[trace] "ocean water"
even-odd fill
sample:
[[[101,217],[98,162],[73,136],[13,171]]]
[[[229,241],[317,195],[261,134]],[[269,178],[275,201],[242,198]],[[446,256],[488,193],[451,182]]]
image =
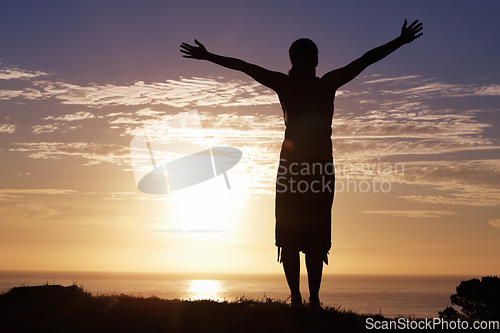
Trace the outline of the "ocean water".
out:
[[[132,273],[22,272],[0,272],[0,292],[4,292],[13,287],[24,285],[60,284],[67,285],[76,284],[95,295],[110,294],[126,294],[145,297],[154,296],[167,299],[210,299],[220,301],[233,301],[243,297],[261,300],[267,297],[284,300],[288,298],[289,293],[284,276],[278,275],[221,275],[195,274],[191,275]],[[348,275],[327,275],[323,277],[320,297],[323,304],[368,314],[381,314],[388,317],[394,317],[399,315],[421,317],[437,317],[439,311],[450,305],[450,295],[454,293],[457,285],[463,280],[467,280],[475,276],[388,276]],[[304,299],[308,299],[307,276],[301,276],[301,291]]]

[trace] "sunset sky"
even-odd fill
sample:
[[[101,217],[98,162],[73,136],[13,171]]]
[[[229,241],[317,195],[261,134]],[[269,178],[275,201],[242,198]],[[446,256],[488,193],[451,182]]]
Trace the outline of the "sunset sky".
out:
[[[398,36],[404,19],[423,21],[425,35],[374,65],[336,93],[333,140],[338,182],[346,186],[336,194],[333,210],[332,250],[325,274],[500,274],[500,52],[498,20],[499,1],[180,1],[11,1],[3,2],[0,21],[0,270],[281,273],[274,244],[274,198],[275,176],[284,129],[280,104],[274,93],[244,75],[207,62],[182,58],[178,44],[199,39],[211,52],[239,58],[275,71],[288,72],[288,46],[295,40],[305,36],[315,41],[319,49],[318,76],[349,63],[365,52]],[[196,109],[202,126],[178,134],[188,142],[204,137],[203,146],[237,147],[243,154],[240,163],[229,174],[244,200],[217,228],[223,232],[182,232],[178,203],[171,195],[144,194],[138,191],[130,151],[131,138],[147,129],[166,141],[174,123]],[[187,209],[201,222],[209,215],[200,197],[218,198],[193,187]]]

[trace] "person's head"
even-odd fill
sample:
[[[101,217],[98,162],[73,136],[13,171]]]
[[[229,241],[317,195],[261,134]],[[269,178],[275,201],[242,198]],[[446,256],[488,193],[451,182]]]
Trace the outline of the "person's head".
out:
[[[315,43],[311,40],[307,38],[300,38],[291,44],[289,51],[289,55],[291,63],[291,68],[289,72],[290,75],[294,74],[303,73],[314,73],[315,69],[318,64],[318,49]]]

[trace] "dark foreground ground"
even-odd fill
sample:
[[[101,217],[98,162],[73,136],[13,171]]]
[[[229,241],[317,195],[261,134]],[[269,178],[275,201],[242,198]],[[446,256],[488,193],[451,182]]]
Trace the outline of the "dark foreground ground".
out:
[[[379,320],[384,320],[383,316],[365,315],[329,308],[322,311],[314,311],[305,306],[299,309],[295,309],[281,301],[271,300],[258,301],[242,299],[234,302],[230,302],[165,300],[153,297],[143,298],[120,295],[93,296],[77,286],[66,287],[55,285],[13,288],[0,296],[0,332],[157,332],[332,332],[368,332],[376,330],[365,330],[365,319],[369,317]]]

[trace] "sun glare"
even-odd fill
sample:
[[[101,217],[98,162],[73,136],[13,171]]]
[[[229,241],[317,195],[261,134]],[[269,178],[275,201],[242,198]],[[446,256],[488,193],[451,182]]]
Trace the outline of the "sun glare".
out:
[[[188,297],[189,299],[196,300],[208,299],[213,300],[220,301],[224,300],[221,293],[223,289],[219,281],[213,280],[192,280],[189,282]]]

